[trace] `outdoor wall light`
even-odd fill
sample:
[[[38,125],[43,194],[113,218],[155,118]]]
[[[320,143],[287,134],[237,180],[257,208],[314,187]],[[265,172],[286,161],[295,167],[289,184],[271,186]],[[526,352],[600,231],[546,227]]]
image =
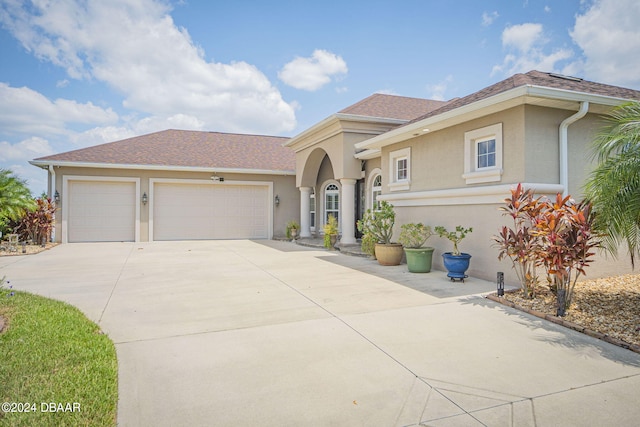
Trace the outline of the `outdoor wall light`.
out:
[[[60,195],[58,191],[56,189],[54,196],[54,200],[56,204],[60,202]]]
[[[278,196],[277,194],[275,197],[274,203],[275,201],[275,206],[279,206],[280,202],[279,194]]]
[[[498,272],[497,275],[497,296],[501,297],[504,296],[504,273],[502,272]]]
[[[148,201],[148,197],[146,193],[147,192],[143,193],[142,197],[142,201],[143,205],[146,205]]]

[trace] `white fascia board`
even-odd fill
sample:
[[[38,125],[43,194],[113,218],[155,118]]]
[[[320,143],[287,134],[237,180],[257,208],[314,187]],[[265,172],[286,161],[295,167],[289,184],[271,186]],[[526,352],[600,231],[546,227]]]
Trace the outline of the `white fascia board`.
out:
[[[272,175],[285,175],[283,176],[295,175],[295,170],[289,170],[285,171],[277,170],[252,169],[230,168],[206,167],[173,166],[157,165],[121,164],[94,163],[84,162],[54,161],[39,160],[33,160],[28,163],[43,168],[48,168],[49,165],[56,167],[72,167],[87,168],[110,169],[156,170],[190,172],[228,173],[247,174]]]
[[[363,151],[362,151],[355,154],[354,157],[357,159],[364,160],[368,160],[376,158],[381,157],[381,150],[379,149],[368,149]]]
[[[394,119],[390,118],[365,116],[339,113],[337,113],[330,116],[299,134],[291,138],[291,139],[282,145],[286,147],[291,147],[297,144],[301,140],[306,138],[314,133],[320,132],[321,130],[338,121],[352,121],[366,123],[376,123],[396,125],[401,125],[409,122],[409,120]]]
[[[314,133],[318,132],[332,123],[338,120],[337,115],[333,115],[326,118],[320,122],[305,130],[299,134],[293,137],[288,141],[282,144],[285,147],[291,147],[300,142],[298,141],[304,139]]]
[[[505,102],[515,100],[520,97],[526,102],[525,97],[542,98],[576,102],[587,101],[591,103],[612,106],[618,105],[628,100],[620,98],[546,87],[529,85],[517,87],[443,113],[411,124],[397,128],[376,137],[355,144],[356,149],[366,149],[381,148],[405,140],[418,134],[423,134],[423,129],[433,127],[438,123],[471,113]]]
[[[629,101],[629,99],[574,91],[563,89],[558,89],[541,86],[525,86],[529,89],[526,95],[538,98],[545,98],[558,100],[579,102],[586,101],[592,104],[596,104],[610,106],[616,106]]]

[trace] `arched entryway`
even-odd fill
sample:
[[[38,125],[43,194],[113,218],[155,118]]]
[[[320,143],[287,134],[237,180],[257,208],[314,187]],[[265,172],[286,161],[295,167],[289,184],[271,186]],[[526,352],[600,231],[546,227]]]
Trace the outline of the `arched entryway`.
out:
[[[298,179],[299,189],[301,193],[300,216],[300,237],[311,237],[312,225],[316,233],[321,232],[323,225],[327,222],[329,215],[335,216],[338,220],[341,231],[341,244],[355,244],[355,195],[356,179],[340,177],[334,167],[335,163],[328,152],[321,148],[315,148],[303,159]],[[343,159],[336,159],[337,164],[343,164]]]

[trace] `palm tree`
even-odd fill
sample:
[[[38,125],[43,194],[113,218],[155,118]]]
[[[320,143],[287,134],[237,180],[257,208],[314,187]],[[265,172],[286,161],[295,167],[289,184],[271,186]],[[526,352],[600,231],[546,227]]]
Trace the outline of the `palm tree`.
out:
[[[0,169],[0,230],[10,220],[17,220],[23,215],[25,211],[30,210],[35,208],[35,204],[30,192],[25,181],[18,178],[8,169]]]
[[[603,247],[612,255],[617,256],[617,250],[622,245],[626,245],[633,265],[640,250],[640,101],[619,105],[605,118],[606,124],[596,136],[593,145],[593,154],[599,163],[591,174],[585,185],[585,197],[592,202],[595,215],[595,228],[602,236]]]

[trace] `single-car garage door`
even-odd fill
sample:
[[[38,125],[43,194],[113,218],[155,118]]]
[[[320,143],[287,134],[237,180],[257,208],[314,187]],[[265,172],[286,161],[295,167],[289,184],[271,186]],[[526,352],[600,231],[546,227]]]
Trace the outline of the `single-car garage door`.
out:
[[[153,188],[153,240],[200,240],[223,239],[269,239],[269,214],[270,210],[269,187],[265,185],[238,184],[226,183],[207,183],[154,183]]]
[[[83,181],[69,180],[68,185],[68,202],[67,229],[69,242],[92,242],[135,241],[136,191],[136,183],[128,181]]]

